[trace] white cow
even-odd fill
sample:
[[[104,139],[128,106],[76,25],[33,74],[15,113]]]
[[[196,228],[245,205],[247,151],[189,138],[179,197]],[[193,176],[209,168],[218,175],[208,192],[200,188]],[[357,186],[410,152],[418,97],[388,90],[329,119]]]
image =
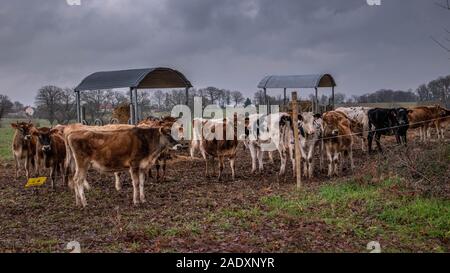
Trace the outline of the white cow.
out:
[[[357,134],[361,141],[361,146],[363,151],[367,151],[365,150],[369,129],[369,124],[368,111],[372,109],[368,107],[341,107],[334,110],[344,113],[350,119],[351,123],[351,130],[353,134]]]

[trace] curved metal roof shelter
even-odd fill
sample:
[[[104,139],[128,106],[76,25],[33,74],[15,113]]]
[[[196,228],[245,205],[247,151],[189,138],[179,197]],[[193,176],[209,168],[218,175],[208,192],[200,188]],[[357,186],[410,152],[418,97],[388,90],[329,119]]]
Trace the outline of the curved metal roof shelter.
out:
[[[287,100],[286,93],[287,88],[315,88],[315,99],[313,103],[313,111],[317,113],[319,109],[318,92],[318,88],[327,87],[332,87],[332,105],[334,109],[334,88],[337,86],[335,81],[331,74],[314,74],[312,75],[287,75],[279,76],[275,75],[267,76],[262,79],[258,85],[258,88],[263,88],[266,102],[267,102],[267,89],[274,89],[279,88],[284,89],[284,105],[286,105]],[[268,113],[270,110],[268,105]]]
[[[78,122],[82,122],[80,92],[83,91],[122,88],[130,88],[130,99],[131,103],[130,108],[131,123],[135,124],[139,121],[139,117],[137,93],[137,89],[168,88],[186,88],[186,104],[188,104],[188,91],[192,86],[191,82],[180,72],[170,68],[159,67],[153,68],[136,69],[113,71],[98,72],[94,73],[83,79],[81,83],[75,88],[76,96]]]
[[[83,80],[75,89],[76,91],[122,88],[150,89],[151,88],[188,88],[193,86],[188,79],[181,73],[179,71],[168,68],[159,67],[155,68],[136,69],[115,71],[97,72],[90,75]]]
[[[335,87],[336,85],[334,78],[329,74],[319,74],[317,75],[300,75],[278,76],[273,75],[265,77],[258,85],[258,88],[307,88],[330,87]]]

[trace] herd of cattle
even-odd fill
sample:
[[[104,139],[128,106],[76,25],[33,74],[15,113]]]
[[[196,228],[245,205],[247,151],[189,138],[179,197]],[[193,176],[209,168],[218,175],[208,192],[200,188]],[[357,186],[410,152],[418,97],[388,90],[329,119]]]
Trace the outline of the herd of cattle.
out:
[[[27,178],[31,176],[31,169],[37,177],[41,171],[49,170],[52,188],[57,177],[61,177],[64,184],[68,184],[75,192],[76,205],[87,206],[84,190],[90,188],[87,179],[88,170],[92,168],[98,171],[114,173],[116,190],[121,190],[120,172],[130,172],[133,188],[133,203],[145,202],[144,183],[152,175],[151,168],[155,165],[157,171],[156,180],[163,180],[165,175],[166,161],[170,156],[172,150],[178,150],[187,130],[173,117],[159,118],[149,118],[141,122],[137,126],[127,125],[88,126],[80,124],[58,125],[53,128],[37,128],[30,122],[12,123],[15,130],[12,149],[16,165],[16,178],[19,178],[19,171],[23,165]],[[321,170],[326,155],[329,176],[339,175],[347,161],[349,166],[353,171],[353,146],[355,137],[360,139],[362,148],[372,152],[372,142],[374,138],[380,153],[382,149],[380,139],[382,135],[394,135],[398,144],[407,144],[407,129],[418,127],[421,141],[425,141],[431,137],[431,128],[435,126],[439,139],[445,139],[445,131],[450,122],[450,111],[439,106],[388,109],[356,107],[341,108],[321,114],[299,113],[297,125],[300,135],[301,162],[303,166],[303,175],[309,179],[314,173],[314,160],[318,158]],[[292,163],[292,171],[295,176],[295,155],[292,116],[288,113],[275,113],[267,115],[254,114],[241,119],[236,115],[231,119],[194,119],[192,123],[192,138],[190,142],[190,153],[193,158],[198,150],[206,161],[205,172],[208,177],[208,158],[217,158],[219,162],[219,181],[222,177],[225,159],[229,159],[233,181],[235,178],[235,162],[238,145],[242,142],[249,151],[252,159],[252,173],[263,170],[265,152],[273,162],[272,152],[278,151],[281,163],[279,175],[285,175],[288,154]],[[240,125],[244,128],[243,133],[238,129]],[[219,131],[223,137],[217,137]]]

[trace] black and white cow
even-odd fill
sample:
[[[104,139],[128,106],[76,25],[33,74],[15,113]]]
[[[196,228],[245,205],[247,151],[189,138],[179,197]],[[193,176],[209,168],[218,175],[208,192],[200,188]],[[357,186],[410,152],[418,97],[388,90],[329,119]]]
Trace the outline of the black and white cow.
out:
[[[391,109],[375,108],[368,111],[369,125],[368,144],[369,148],[369,152],[372,152],[372,142],[374,137],[379,151],[382,152],[382,149],[380,141],[382,135],[395,135],[398,143],[405,142],[406,144],[406,134],[408,127],[408,112],[405,108]]]

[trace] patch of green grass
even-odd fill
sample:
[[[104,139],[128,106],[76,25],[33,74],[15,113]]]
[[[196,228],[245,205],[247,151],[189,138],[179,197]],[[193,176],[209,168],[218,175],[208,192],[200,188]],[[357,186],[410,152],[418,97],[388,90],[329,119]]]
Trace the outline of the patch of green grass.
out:
[[[447,201],[435,199],[427,199],[419,198],[407,203],[399,203],[395,206],[387,207],[379,216],[379,218],[389,224],[395,229],[402,233],[406,233],[412,236],[418,236],[423,235],[445,239],[450,238],[450,201]]]
[[[0,159],[3,160],[12,160],[12,155],[11,148],[14,131],[12,128],[0,128]]]
[[[328,202],[333,203],[346,203],[350,201],[359,200],[367,200],[377,198],[379,193],[377,187],[365,185],[361,185],[351,182],[342,183],[335,185],[326,185],[321,187],[319,193],[320,197]]]
[[[163,234],[168,237],[174,237],[179,235],[180,233],[181,235],[181,231],[180,229],[176,227],[171,227],[173,228],[170,228],[166,230],[165,230]]]
[[[162,232],[160,228],[158,226],[150,225],[145,228],[145,232],[149,239],[153,239],[159,236]]]

